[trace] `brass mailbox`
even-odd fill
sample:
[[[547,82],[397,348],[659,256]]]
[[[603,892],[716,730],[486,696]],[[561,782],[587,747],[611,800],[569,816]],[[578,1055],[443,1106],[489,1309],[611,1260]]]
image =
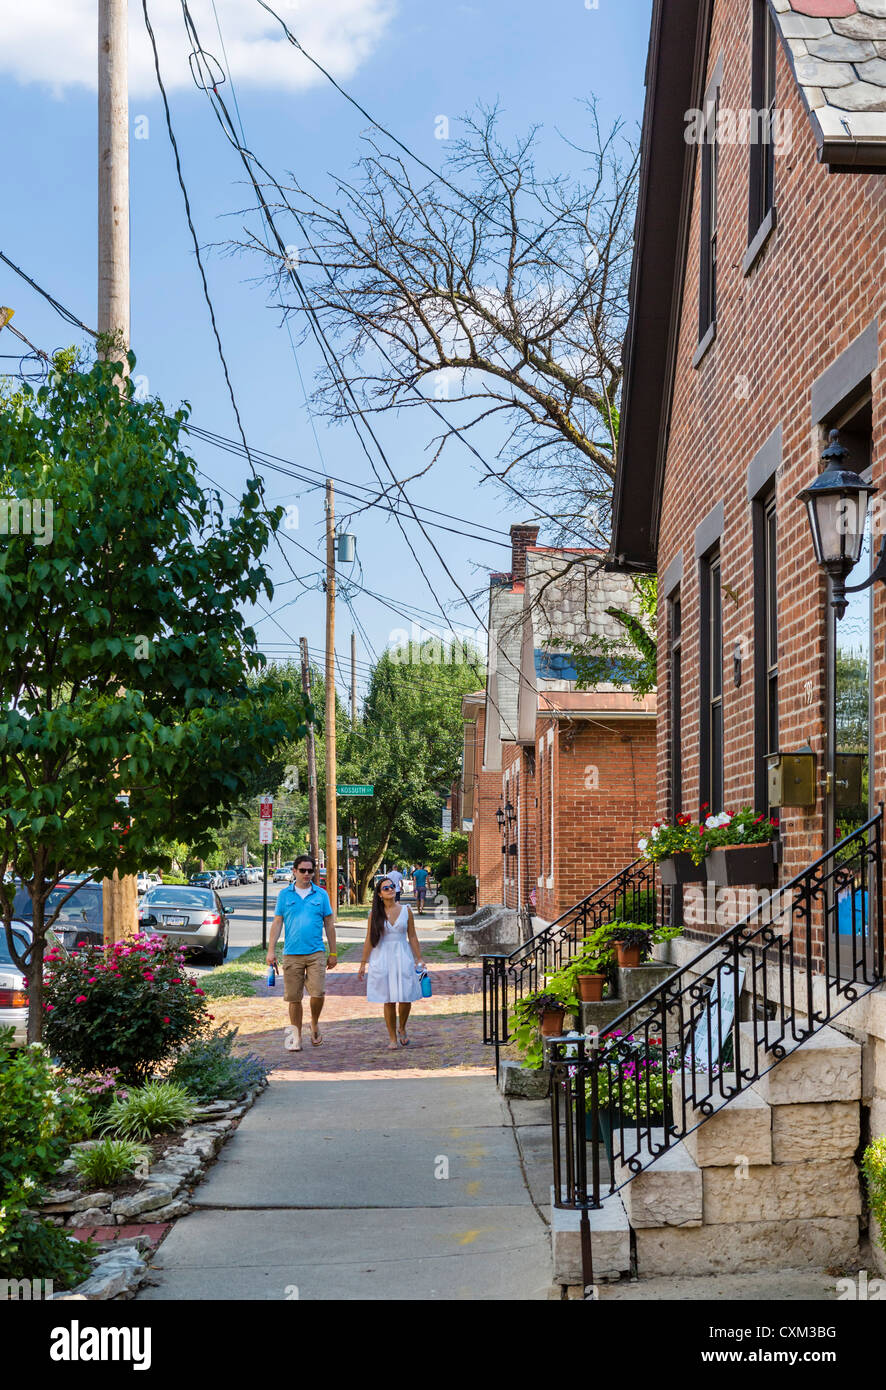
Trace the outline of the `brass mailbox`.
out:
[[[837,808],[853,808],[863,805],[863,770],[866,753],[844,753],[836,752],[835,757],[834,784],[834,803]]]
[[[767,756],[768,782],[768,801],[771,806],[784,807],[813,807],[816,802],[816,755],[810,748],[794,752],[778,752]]]

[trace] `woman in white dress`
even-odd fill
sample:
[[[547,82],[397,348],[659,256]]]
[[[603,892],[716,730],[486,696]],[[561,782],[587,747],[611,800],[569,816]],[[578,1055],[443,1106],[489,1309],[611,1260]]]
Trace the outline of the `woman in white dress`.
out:
[[[389,1049],[408,1045],[406,1025],[413,1003],[421,997],[420,976],[415,967],[421,967],[420,949],[411,908],[396,901],[396,891],[391,878],[383,877],[376,887],[369,915],[366,937],[358,977],[362,981],[367,974],[367,1000],[384,1004],[384,1019],[389,1037]],[[398,1038],[398,1009],[399,1013],[399,1043]]]

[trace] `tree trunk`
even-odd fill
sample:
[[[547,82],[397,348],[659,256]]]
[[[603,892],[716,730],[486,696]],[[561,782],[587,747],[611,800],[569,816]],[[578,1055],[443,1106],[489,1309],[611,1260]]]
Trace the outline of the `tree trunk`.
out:
[[[45,945],[45,906],[44,885],[41,878],[32,884],[33,932],[33,947],[27,976],[29,996],[27,1038],[28,1043],[39,1042],[42,1038],[44,1015],[43,971],[43,960]]]

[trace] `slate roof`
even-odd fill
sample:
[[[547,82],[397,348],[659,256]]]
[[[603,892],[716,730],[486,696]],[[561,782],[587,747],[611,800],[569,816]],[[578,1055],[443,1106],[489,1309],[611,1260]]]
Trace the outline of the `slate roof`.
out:
[[[868,169],[886,164],[886,0],[769,0],[796,80],[810,114],[823,161],[836,169]]]
[[[575,670],[570,659],[562,660],[564,640],[579,640],[594,633],[614,639],[624,637],[624,628],[605,611],[610,606],[628,609],[636,609],[636,594],[629,576],[606,571],[601,565],[569,565],[574,552],[541,548],[529,548],[526,557],[527,568],[525,602],[526,619],[531,625],[531,653],[544,649],[549,655],[541,670],[539,661],[534,661],[536,685],[539,692],[575,689]],[[600,689],[617,689],[608,683]]]

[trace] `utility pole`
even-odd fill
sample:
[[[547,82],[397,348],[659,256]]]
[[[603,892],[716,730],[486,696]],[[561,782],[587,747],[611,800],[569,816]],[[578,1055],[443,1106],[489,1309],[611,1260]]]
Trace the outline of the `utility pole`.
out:
[[[315,739],[313,722],[309,722],[307,734],[307,753],[309,812],[309,834],[310,852],[316,863],[318,857],[319,845],[318,796],[316,768],[316,756]],[[305,698],[310,702],[311,696],[307,637],[300,637],[302,687]]]
[[[98,0],[98,290],[97,327],[99,334],[112,334],[122,348],[128,351],[130,339],[129,204],[128,91],[128,39],[127,10],[128,0]],[[131,875],[121,877],[115,869],[112,878],[102,880],[103,932],[105,943],[122,940],[136,930],[137,904],[136,878]]]
[[[355,634],[352,630],[351,635],[351,724],[352,728],[356,726],[357,713],[356,692],[356,639]]]
[[[334,916],[338,905],[336,754],[335,653],[335,539],[334,489],[332,480],[327,478],[325,503],[326,517],[326,637],[325,660],[325,701],[326,713],[325,736],[326,771],[326,867],[327,890]]]

